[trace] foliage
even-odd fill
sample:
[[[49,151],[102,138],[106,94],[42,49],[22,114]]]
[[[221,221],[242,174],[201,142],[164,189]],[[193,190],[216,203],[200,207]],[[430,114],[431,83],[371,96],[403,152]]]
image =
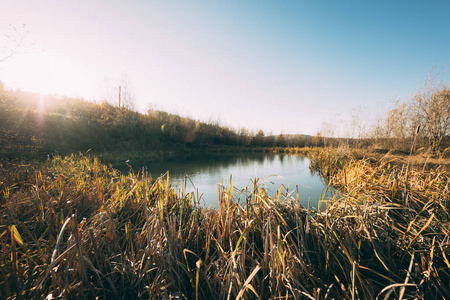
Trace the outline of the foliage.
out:
[[[450,135],[450,90],[447,86],[439,89],[430,89],[425,92],[417,94],[414,98],[412,103],[413,117],[413,126],[421,126],[425,137],[428,141],[428,145],[433,153],[441,149],[443,138],[448,135]]]
[[[331,180],[341,187],[342,198],[328,200],[325,211],[312,211],[300,206],[294,193],[281,189],[275,198],[268,197],[262,181],[255,179],[253,185],[242,191],[235,191],[233,187],[218,187],[218,210],[200,207],[196,195],[172,189],[169,176],[152,179],[145,173],[122,175],[92,157],[73,155],[64,158],[58,156],[40,165],[18,165],[4,162],[0,166],[1,185],[0,202],[0,292],[6,299],[25,298],[71,298],[234,299],[323,299],[450,298],[449,249],[449,174],[437,171],[419,173],[410,175],[408,204],[403,203],[402,191],[403,173],[387,162],[377,165],[355,160],[343,152],[308,149],[315,166],[328,171]],[[245,193],[247,202],[243,208],[234,199],[235,193]]]
[[[416,139],[417,148],[427,149],[433,154],[444,151],[450,144],[450,90],[448,86],[436,82],[436,80],[430,77],[434,74],[430,73],[428,81],[425,88],[417,93],[407,101],[403,102],[397,101],[394,106],[388,111],[384,121],[384,126],[379,123],[372,129],[373,142],[376,146],[391,149],[397,149],[403,151],[409,151],[413,140]]]
[[[110,152],[119,153],[132,150],[143,154],[161,150],[222,146],[259,147],[264,146],[268,147],[285,144],[286,139],[281,140],[277,143],[273,136],[265,136],[261,130],[256,134],[244,129],[239,131],[222,126],[216,123],[207,123],[157,110],[150,110],[145,114],[141,114],[130,109],[109,104],[105,102],[97,104],[78,99],[59,97],[49,95],[45,96],[19,91],[7,91],[0,83],[0,156],[14,158],[43,156],[53,153],[75,153],[79,151]],[[297,146],[295,139],[290,139],[290,146]]]

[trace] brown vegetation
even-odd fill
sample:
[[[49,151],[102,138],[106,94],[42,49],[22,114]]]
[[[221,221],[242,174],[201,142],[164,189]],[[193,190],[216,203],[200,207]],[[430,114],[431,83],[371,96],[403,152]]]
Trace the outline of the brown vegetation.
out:
[[[309,141],[303,136],[292,136],[288,137],[265,135],[261,129],[256,133],[243,129],[238,131],[213,122],[207,123],[157,110],[149,110],[144,115],[127,108],[114,106],[105,102],[97,104],[78,99],[64,98],[53,96],[40,96],[36,94],[17,91],[7,91],[0,83],[0,157],[21,158],[45,157],[56,152],[62,154],[75,153],[79,151],[85,152],[89,149],[96,153],[125,153],[137,156],[162,151],[184,151],[188,149],[223,146],[236,147],[306,146]]]
[[[415,146],[413,150],[420,149],[424,149],[428,150],[433,154],[443,154],[450,145],[450,91],[449,87],[442,84],[437,84],[430,79],[423,91],[417,93],[408,101],[402,103],[398,101],[392,109],[388,111],[384,124],[384,128],[379,126],[372,130],[373,138],[373,143],[378,146],[389,149],[396,149],[408,152],[414,139],[415,141]]]
[[[56,297],[69,298],[92,298],[221,299],[364,299],[407,298],[430,299],[450,297],[450,253],[449,174],[440,170],[419,171],[411,169],[405,194],[406,170],[387,161],[375,165],[366,160],[356,160],[344,151],[323,151],[304,149],[308,151],[313,167],[328,175],[330,181],[341,189],[341,199],[324,199],[322,211],[312,211],[300,206],[294,194],[281,189],[275,199],[268,196],[262,183],[257,180],[243,192],[248,196],[244,208],[234,200],[234,187],[218,189],[218,210],[198,206],[196,195],[171,189],[169,178],[164,177],[154,180],[142,174],[121,175],[92,158],[82,156],[56,157],[39,166],[26,166],[3,163],[0,167],[2,181],[0,199],[0,291],[7,299]]]
[[[3,160],[0,165],[0,294],[8,299],[25,298],[88,298],[227,299],[369,299],[408,298],[427,299],[450,298],[450,197],[448,165],[449,103],[449,88],[442,87],[418,94],[408,103],[399,105],[389,112],[384,127],[378,127],[370,138],[364,138],[360,131],[357,139],[331,139],[326,136],[266,136],[264,132],[248,133],[152,110],[144,114],[103,103],[99,105],[76,99],[46,99],[47,107],[40,106],[35,94],[7,91],[0,87],[0,156],[10,158],[92,149],[96,152],[135,149],[143,153],[156,149],[162,151],[179,148],[252,147],[256,150],[291,153],[305,153],[311,158],[311,168],[326,176],[332,186],[339,188],[339,198],[323,200],[319,212],[302,207],[295,194],[280,188],[276,197],[269,197],[259,179],[242,191],[235,191],[233,187],[218,186],[218,209],[200,207],[198,195],[172,190],[169,175],[154,180],[145,173],[123,175],[101,163],[98,158],[80,155],[50,157],[41,163],[25,164]],[[306,145],[336,146],[334,150],[294,147]],[[243,207],[234,199],[235,193],[246,194],[246,203]]]

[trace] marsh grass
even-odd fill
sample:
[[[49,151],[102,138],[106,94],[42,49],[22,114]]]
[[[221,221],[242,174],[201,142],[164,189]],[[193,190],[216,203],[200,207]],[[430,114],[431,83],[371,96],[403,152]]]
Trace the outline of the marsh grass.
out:
[[[0,167],[1,184],[0,205],[0,292],[6,299],[27,298],[83,298],[220,299],[355,299],[450,298],[449,207],[449,175],[438,170],[426,172],[410,169],[408,177],[408,207],[403,204],[403,170],[386,160],[374,165],[366,160],[356,160],[343,152],[308,149],[311,165],[327,176],[330,183],[342,190],[340,199],[323,199],[327,208],[316,211],[300,206],[297,194],[280,189],[276,197],[268,197],[262,181],[257,179],[244,191],[235,191],[233,187],[218,186],[218,209],[202,207],[196,194],[171,188],[170,173],[153,179],[144,171],[123,175],[92,157],[80,155],[53,158],[37,166],[2,163]],[[246,205],[241,207],[234,197],[237,192],[246,194]]]

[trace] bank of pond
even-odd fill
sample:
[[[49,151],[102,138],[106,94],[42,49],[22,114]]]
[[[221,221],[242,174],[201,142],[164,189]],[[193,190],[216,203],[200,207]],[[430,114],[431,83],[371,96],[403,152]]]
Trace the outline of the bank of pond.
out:
[[[287,156],[236,157],[204,159],[209,165],[202,165],[195,157],[183,163],[190,172],[188,181],[170,180],[176,171],[160,176],[168,166],[128,161],[122,172],[103,163],[97,157],[86,155],[56,156],[38,164],[18,164],[3,161],[0,167],[1,184],[0,205],[0,293],[5,299],[26,298],[76,298],[235,299],[357,299],[450,298],[450,269],[449,174],[438,169],[425,170],[415,167],[400,166],[386,159],[376,163],[363,159],[354,159],[347,150],[309,149],[307,157]],[[280,187],[273,176],[257,178],[275,165],[283,166],[288,173],[305,173],[339,189],[339,196],[322,196],[323,207],[308,207],[301,195],[303,182],[290,179]],[[205,203],[210,197],[200,191],[201,182],[194,175],[207,172],[226,177],[216,192],[214,206]],[[189,180],[200,192],[189,191]],[[325,177],[327,181],[308,169],[308,165]]]
[[[310,162],[306,155],[296,155],[280,153],[266,153],[262,152],[250,153],[238,153],[192,155],[154,160],[131,160],[114,162],[112,165],[124,174],[143,170],[155,179],[161,176],[170,177],[171,185],[174,189],[186,193],[195,193],[198,201],[207,207],[212,206],[217,208],[221,190],[229,190],[231,186],[234,191],[233,196],[238,203],[245,205],[247,198],[255,184],[263,186],[269,196],[274,197],[281,191],[283,199],[287,195],[292,196],[294,194],[299,197],[300,205],[317,209],[320,201],[332,197],[336,191],[326,183],[326,179],[310,168]]]

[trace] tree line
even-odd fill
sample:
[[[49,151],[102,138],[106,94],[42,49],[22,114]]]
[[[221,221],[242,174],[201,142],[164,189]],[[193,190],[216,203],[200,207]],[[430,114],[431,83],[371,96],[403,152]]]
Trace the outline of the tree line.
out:
[[[365,147],[388,150],[396,150],[402,152],[417,151],[428,152],[436,155],[450,152],[450,85],[439,82],[434,78],[431,72],[424,88],[420,90],[411,97],[403,101],[398,101],[380,117],[370,123],[363,115],[362,109],[357,110],[349,129],[353,133],[345,138],[332,138],[335,128],[331,123],[325,123],[315,137],[317,146],[338,146],[343,144],[358,148]]]
[[[388,112],[386,119],[384,132],[381,131],[379,135],[374,137],[380,142],[384,142],[387,146],[403,149],[415,139],[418,147],[426,148],[433,153],[442,152],[448,146],[450,131],[450,90],[448,86],[440,86],[436,87],[430,87],[414,95],[408,102],[398,103]]]
[[[406,101],[398,102],[380,119],[372,125],[355,123],[357,136],[338,138],[332,137],[335,129],[328,123],[314,136],[300,135],[267,135],[261,130],[253,131],[243,128],[238,130],[221,125],[217,122],[204,122],[154,109],[150,109],[145,113],[136,112],[130,107],[114,105],[105,101],[98,104],[81,99],[48,95],[44,97],[35,93],[7,90],[0,82],[0,157],[30,157],[46,155],[57,152],[61,154],[91,150],[101,152],[115,152],[132,151],[142,153],[154,150],[174,150],[186,147],[196,148],[225,146],[230,147],[301,147],[310,146],[323,147],[345,145],[352,147],[368,147],[407,152],[414,143],[414,150],[428,151],[434,154],[450,152],[450,85],[434,84],[429,81],[425,88]],[[364,118],[359,117],[357,119],[363,122]]]
[[[0,83],[0,157],[21,157],[45,155],[56,152],[61,154],[74,152],[91,150],[101,152],[110,152],[132,151],[145,153],[145,151],[174,149],[185,147],[239,146],[244,147],[303,146],[308,145],[308,137],[301,135],[267,135],[261,130],[254,132],[244,128],[238,130],[221,125],[217,122],[204,122],[158,110],[152,109],[143,114],[135,111],[130,108],[111,104],[105,101],[98,104],[75,98],[53,96],[49,95],[44,97],[35,93],[7,90]]]

